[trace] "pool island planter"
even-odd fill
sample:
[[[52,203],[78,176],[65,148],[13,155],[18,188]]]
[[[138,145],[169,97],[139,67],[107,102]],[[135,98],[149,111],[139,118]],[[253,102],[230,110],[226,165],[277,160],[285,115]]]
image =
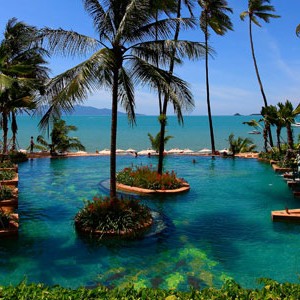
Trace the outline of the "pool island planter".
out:
[[[165,189],[155,190],[142,188],[138,187],[130,186],[119,183],[117,183],[117,190],[127,192],[129,192],[142,195],[144,194],[148,195],[163,194],[176,194],[186,192],[190,190],[190,186],[188,183],[184,182],[182,184],[183,186],[179,188],[175,189]]]
[[[18,235],[19,223],[18,224],[19,219],[19,215],[15,213],[10,215],[11,216],[11,220],[9,222],[9,227],[4,229],[1,229],[0,232],[0,237],[18,236],[16,235]]]
[[[82,227],[79,222],[75,220],[75,228],[77,232],[82,234],[94,236],[99,236],[102,238],[133,238],[137,236],[140,236],[152,226],[153,222],[153,218],[152,218],[146,222],[142,223],[144,224],[140,224],[135,228],[124,231],[119,231],[111,230],[105,231],[99,230],[95,230],[89,227]]]

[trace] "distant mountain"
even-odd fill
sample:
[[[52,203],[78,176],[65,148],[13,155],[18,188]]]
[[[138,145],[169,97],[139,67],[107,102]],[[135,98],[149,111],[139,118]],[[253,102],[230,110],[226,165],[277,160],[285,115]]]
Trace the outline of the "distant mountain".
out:
[[[102,109],[97,108],[89,106],[85,106],[77,105],[75,106],[74,107],[74,111],[71,113],[69,113],[70,115],[75,116],[110,116],[111,114],[111,109],[104,108]],[[126,113],[120,112],[118,112],[118,115],[126,115]]]

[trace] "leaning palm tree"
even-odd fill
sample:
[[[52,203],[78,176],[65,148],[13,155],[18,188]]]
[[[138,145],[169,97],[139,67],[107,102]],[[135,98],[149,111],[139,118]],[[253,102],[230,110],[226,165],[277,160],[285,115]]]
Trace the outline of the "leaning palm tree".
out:
[[[6,26],[3,39],[0,44],[0,98],[1,122],[3,133],[3,153],[7,153],[8,118],[12,113],[12,118],[13,138],[16,139],[15,135],[17,129],[17,125],[15,116],[17,112],[26,108],[31,110],[34,106],[34,98],[37,92],[42,93],[44,84],[48,78],[47,74],[48,70],[45,66],[46,62],[44,58],[47,53],[38,43],[36,39],[38,33],[37,29],[22,22],[19,22],[14,18],[9,20]],[[15,140],[12,145],[15,147]]]
[[[192,96],[185,82],[155,65],[157,57],[159,57],[159,66],[168,66],[173,49],[178,48],[177,58],[179,62],[183,56],[187,55],[191,57],[199,55],[200,44],[191,42],[166,40],[171,34],[179,21],[188,27],[194,24],[191,19],[168,19],[154,22],[151,13],[151,0],[112,0],[108,1],[88,0],[83,0],[85,10],[91,16],[98,38],[89,37],[73,31],[68,31],[61,29],[56,30],[45,28],[41,34],[51,50],[60,52],[66,55],[84,55],[88,58],[76,66],[55,77],[49,84],[47,96],[43,99],[50,104],[49,109],[41,121],[41,125],[46,125],[54,114],[59,114],[60,110],[70,111],[76,103],[80,103],[92,92],[105,87],[111,90],[112,95],[110,177],[110,201],[116,200],[116,152],[117,130],[117,112],[118,104],[122,105],[128,114],[130,121],[135,123],[135,106],[134,87],[136,83],[148,84],[154,89],[159,90],[168,95],[175,102],[180,102],[184,99],[192,100]],[[155,41],[156,33],[155,29],[158,25],[159,40]]]
[[[238,153],[241,153],[252,152],[256,149],[256,145],[253,143],[252,139],[248,138],[243,138],[241,137],[235,138],[233,133],[232,132],[229,136],[228,140],[229,144],[229,149],[233,154],[233,156]]]
[[[228,12],[232,13],[232,9],[228,7],[227,0],[199,0],[198,2],[202,10],[200,18],[200,27],[204,34],[205,38],[205,46],[206,50],[205,57],[206,86],[206,95],[208,114],[210,133],[212,153],[214,155],[216,151],[215,146],[214,134],[211,110],[210,99],[209,74],[208,65],[208,60],[209,50],[208,41],[210,36],[209,29],[211,29],[218,35],[223,35],[229,30],[233,30],[232,22],[226,13]]]
[[[251,51],[255,69],[256,74],[260,89],[263,98],[264,106],[267,107],[268,105],[267,99],[264,90],[263,86],[259,72],[256,58],[254,48],[253,38],[252,31],[252,25],[253,23],[261,28],[261,25],[258,20],[259,18],[269,24],[271,18],[279,18],[280,16],[270,13],[275,11],[275,9],[271,4],[269,6],[270,0],[248,0],[248,10],[241,13],[240,16],[241,20],[245,20],[248,15],[249,19],[249,29],[250,41]],[[268,131],[271,146],[273,147],[273,141],[272,137],[271,130]]]

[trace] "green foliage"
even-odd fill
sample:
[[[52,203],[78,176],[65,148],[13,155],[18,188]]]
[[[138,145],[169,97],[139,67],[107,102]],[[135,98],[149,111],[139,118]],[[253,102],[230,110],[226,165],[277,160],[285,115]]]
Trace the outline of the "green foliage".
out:
[[[251,139],[247,138],[238,137],[237,139],[234,138],[234,134],[231,133],[229,136],[228,140],[229,144],[229,150],[233,152],[233,154],[239,153],[252,152],[255,150],[256,146]]]
[[[6,213],[2,210],[0,208],[0,230],[6,229],[9,228],[9,223],[11,219],[10,214]]]
[[[18,163],[24,162],[28,160],[28,158],[26,154],[26,153],[15,151],[9,153],[9,158],[12,162],[17,164]]]
[[[11,180],[16,176],[16,172],[11,170],[0,170],[0,180]]]
[[[161,133],[159,133],[161,132],[157,133],[155,137],[153,136],[149,133],[148,134],[149,139],[151,144],[152,149],[156,151],[157,152],[159,152],[160,144],[160,139]],[[165,146],[167,142],[172,138],[174,137],[172,136],[165,136],[164,141]]]
[[[76,131],[78,127],[71,125],[66,125],[65,121],[61,119],[53,118],[53,126],[52,130],[50,134],[51,138],[51,143],[47,142],[45,138],[40,135],[37,138],[37,142],[41,145],[35,145],[34,147],[40,150],[50,150],[50,153],[54,155],[58,152],[63,152],[75,149],[76,150],[85,150],[85,147],[81,143],[78,138],[74,137],[69,137],[68,135],[70,131]]]
[[[2,162],[0,162],[0,168],[11,168],[15,167],[15,164],[10,160],[5,160]]]
[[[122,289],[118,288],[111,289],[101,286],[91,289],[80,287],[76,289],[64,288],[58,285],[50,287],[40,283],[33,283],[29,284],[22,282],[15,286],[0,286],[0,297],[7,300],[14,299],[42,299],[49,300],[70,299],[68,300],[87,299],[91,300],[98,299],[124,299],[132,300],[136,299],[153,300],[187,300],[194,299],[194,300],[217,299],[223,300],[246,299],[258,300],[265,299],[299,299],[300,289],[300,285],[291,283],[279,283],[270,279],[259,279],[259,283],[264,285],[259,289],[247,289],[243,288],[235,282],[228,279],[220,289],[214,288],[207,288],[200,290],[191,289],[189,292],[182,292],[175,290],[168,290],[145,288],[141,288],[137,289],[130,285]]]
[[[13,195],[12,189],[6,186],[2,186],[1,184],[0,189],[0,201],[3,200],[11,199]]]
[[[141,232],[144,227],[143,225],[152,220],[150,210],[145,206],[140,204],[137,200],[119,199],[112,201],[107,197],[96,197],[91,201],[86,201],[84,207],[75,215],[75,224],[76,228],[90,232],[99,231],[102,233],[111,233],[112,235],[121,234],[124,236],[134,236]]]
[[[147,166],[142,166],[140,167],[138,166],[134,168],[129,167],[124,169],[117,174],[117,182],[130,186],[138,187],[148,189],[157,190],[161,189],[162,190],[169,190],[176,189],[182,187],[182,183],[176,176],[174,171],[163,173],[162,175],[158,174],[156,170],[153,170]]]

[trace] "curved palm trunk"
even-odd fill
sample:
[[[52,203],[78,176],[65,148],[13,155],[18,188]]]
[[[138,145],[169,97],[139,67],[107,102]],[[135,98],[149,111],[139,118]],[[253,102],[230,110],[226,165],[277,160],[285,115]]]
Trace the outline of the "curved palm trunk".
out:
[[[6,112],[2,112],[2,122],[3,138],[3,145],[2,154],[7,154],[7,143],[8,127],[8,117]]]
[[[208,30],[207,25],[206,23],[205,42],[205,46],[206,50],[205,57],[205,61],[206,79],[206,94],[208,114],[209,123],[210,133],[211,142],[212,154],[215,154],[216,150],[215,149],[215,145],[214,134],[212,118],[211,112],[210,99],[209,81],[208,66]]]
[[[249,27],[250,39],[251,51],[255,69],[256,74],[260,88],[261,93],[263,98],[265,108],[266,107],[268,106],[267,100],[263,87],[259,72],[256,59],[254,48],[252,32],[252,25],[251,16],[249,19]],[[271,130],[269,126],[268,131],[270,146],[273,147],[273,140]]]
[[[110,159],[110,200],[115,202],[116,198],[116,149],[117,127],[117,116],[118,94],[118,76],[119,70],[117,67],[114,71],[113,80],[112,101],[111,127],[111,138]]]
[[[167,120],[167,107],[169,99],[169,94],[165,95],[163,104],[162,109],[160,113],[160,139],[159,150],[158,167],[158,171],[157,169],[158,174],[162,174],[163,170],[163,166],[165,139],[165,135]],[[171,59],[169,70],[169,74],[172,75],[174,70],[174,59],[176,52],[175,49],[172,55],[173,59]],[[177,41],[179,37],[180,27],[179,23],[178,25],[177,23],[174,36],[174,40]],[[178,1],[177,12],[177,18],[181,18],[181,0]]]

